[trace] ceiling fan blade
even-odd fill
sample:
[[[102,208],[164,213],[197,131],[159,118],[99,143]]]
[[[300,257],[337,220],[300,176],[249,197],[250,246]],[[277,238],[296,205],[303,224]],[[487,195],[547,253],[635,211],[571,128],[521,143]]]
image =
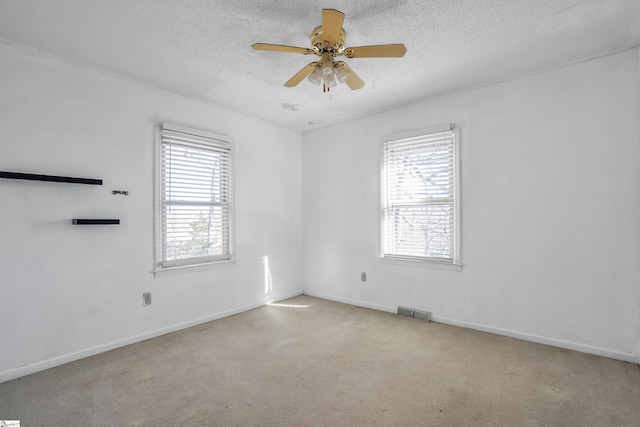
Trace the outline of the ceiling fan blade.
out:
[[[343,61],[338,61],[338,65],[344,68],[349,74],[345,82],[352,90],[356,90],[362,88],[365,84],[349,66]]]
[[[383,57],[403,57],[406,52],[406,47],[402,44],[388,44],[386,45],[376,45],[353,47],[345,49],[344,54],[347,58]]]
[[[338,43],[345,15],[341,12],[334,9],[323,9],[322,14],[322,23],[323,39],[328,42],[334,43]]]
[[[256,50],[273,51],[285,52],[305,54],[310,54],[314,53],[312,49],[299,47],[281,45],[260,43],[256,43],[252,45],[252,48]]]
[[[301,81],[312,73],[317,65],[316,62],[312,62],[303,68],[284,84],[284,86],[289,87],[293,87],[300,83]]]

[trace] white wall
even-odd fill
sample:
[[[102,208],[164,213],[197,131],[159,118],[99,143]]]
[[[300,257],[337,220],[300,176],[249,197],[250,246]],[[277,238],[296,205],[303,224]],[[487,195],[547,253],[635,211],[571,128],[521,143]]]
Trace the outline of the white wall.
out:
[[[402,305],[431,311],[437,320],[637,362],[640,303],[640,183],[638,50],[633,50],[498,84],[452,94],[358,120],[303,134],[303,272],[305,293],[391,311]],[[379,189],[380,141],[382,136],[452,122],[461,129],[462,173],[462,272],[449,271],[384,263],[379,260]],[[367,283],[360,282],[361,271],[367,272]]]
[[[301,135],[197,101],[191,100],[36,53],[0,44],[0,171],[102,178],[103,187],[0,179],[0,303],[2,318],[0,325],[0,381],[8,379],[185,326],[264,304],[266,298],[280,299],[301,292]],[[229,267],[159,278],[153,278],[153,233],[154,125],[166,121],[229,135],[235,142],[237,263]],[[120,217],[120,226],[72,226],[71,218]],[[265,296],[263,256],[268,256],[274,288]],[[142,292],[152,292],[152,306],[142,307]],[[129,196],[112,196],[111,190],[128,190]]]

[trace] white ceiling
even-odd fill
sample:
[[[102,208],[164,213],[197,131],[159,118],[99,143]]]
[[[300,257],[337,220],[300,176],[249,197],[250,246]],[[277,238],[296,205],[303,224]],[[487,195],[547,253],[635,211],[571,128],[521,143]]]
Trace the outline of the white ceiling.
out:
[[[426,97],[503,80],[508,78],[637,46],[640,41],[640,0],[365,0],[337,1],[285,0],[0,0],[0,37],[5,43],[25,45],[149,84],[175,93],[197,98],[292,129],[304,131],[381,111]],[[309,47],[309,32],[321,23],[322,8],[335,8],[347,14],[343,26],[347,34],[347,47],[373,44],[404,43],[408,51],[404,58],[358,58],[345,60],[366,83],[364,88],[353,92],[344,84],[327,93],[305,80],[294,88],[284,88],[283,83],[316,57],[289,53],[252,51],[251,44],[258,42]]]

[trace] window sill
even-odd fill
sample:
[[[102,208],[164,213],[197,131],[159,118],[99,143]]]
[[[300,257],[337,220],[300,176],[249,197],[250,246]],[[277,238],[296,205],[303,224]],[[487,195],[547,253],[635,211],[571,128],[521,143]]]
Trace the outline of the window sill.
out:
[[[454,271],[462,271],[462,264],[457,264],[441,262],[434,261],[402,259],[398,258],[379,257],[380,261],[387,264],[401,265],[404,266],[417,267],[438,269]]]
[[[236,259],[230,260],[210,262],[172,267],[170,267],[153,270],[154,276],[155,278],[161,277],[203,271],[214,269],[230,267],[236,264]]]

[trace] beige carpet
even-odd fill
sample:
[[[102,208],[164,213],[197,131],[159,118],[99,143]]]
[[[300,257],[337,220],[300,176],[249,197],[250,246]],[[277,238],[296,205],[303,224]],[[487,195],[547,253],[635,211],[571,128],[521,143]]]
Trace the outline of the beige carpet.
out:
[[[636,426],[640,425],[640,367],[636,365],[436,323],[422,323],[385,313],[303,296],[150,340],[5,383],[0,384],[0,419],[20,419],[23,427],[58,426],[302,426],[440,426]]]

